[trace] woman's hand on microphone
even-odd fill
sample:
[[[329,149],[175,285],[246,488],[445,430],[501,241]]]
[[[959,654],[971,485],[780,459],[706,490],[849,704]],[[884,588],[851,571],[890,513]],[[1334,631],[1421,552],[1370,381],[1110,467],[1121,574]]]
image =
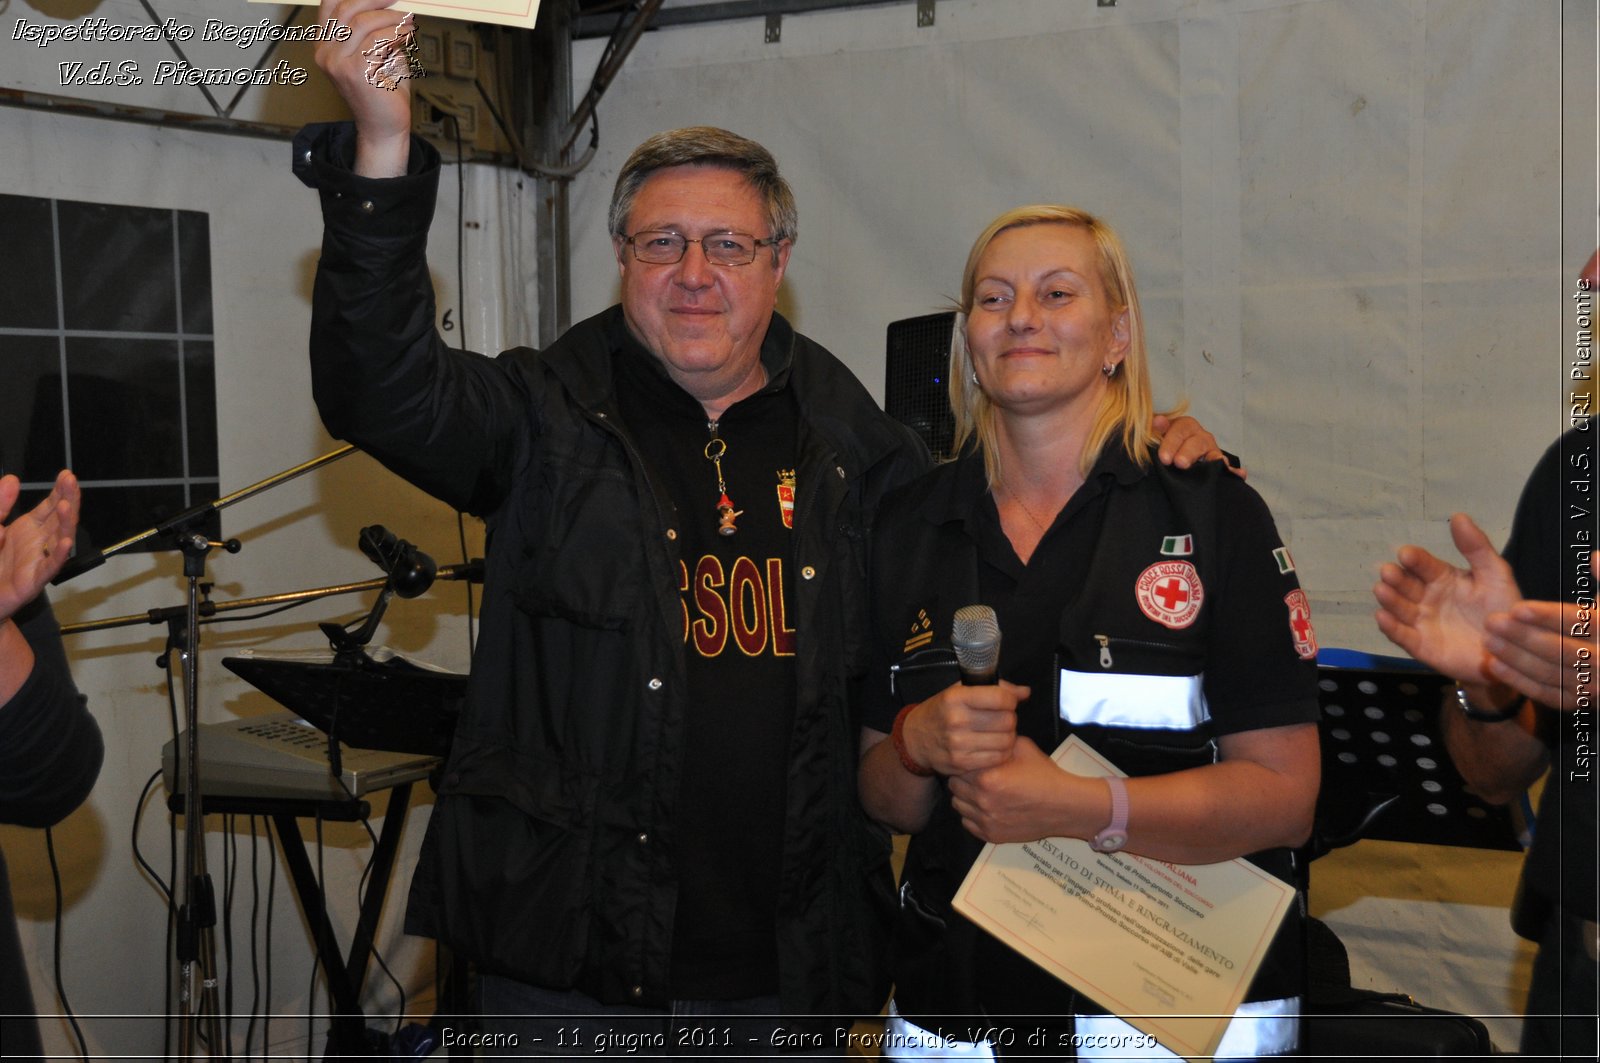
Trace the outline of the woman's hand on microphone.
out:
[[[1016,707],[1029,696],[1029,688],[1001,680],[998,684],[977,686],[955,684],[917,706],[905,718],[902,733],[908,754],[919,764],[947,777],[1001,764],[1010,758],[1016,738]]]

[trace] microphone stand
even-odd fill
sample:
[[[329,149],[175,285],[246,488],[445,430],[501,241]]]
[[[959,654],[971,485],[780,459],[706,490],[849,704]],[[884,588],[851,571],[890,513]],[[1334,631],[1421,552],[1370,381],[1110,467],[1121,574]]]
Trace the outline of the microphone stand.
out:
[[[381,590],[389,581],[389,577],[374,577],[367,580],[221,602],[203,596],[198,609],[200,625],[214,622],[218,615],[235,611],[271,606],[294,606],[327,597],[370,590]],[[67,635],[146,624],[152,625],[168,623],[187,617],[187,605],[151,609],[144,613],[62,625],[60,634]],[[475,559],[465,564],[439,566],[436,580],[482,582],[482,560]],[[209,585],[201,585],[202,596],[209,594]]]
[[[380,602],[361,628],[368,638],[393,592],[393,575],[346,583],[220,602],[209,598],[210,584],[198,584],[199,600],[189,599],[183,605],[153,608],[144,613],[62,625],[59,632],[64,636],[144,624],[169,626],[168,645],[157,665],[166,669],[174,647],[182,654],[186,687],[194,689],[195,655],[187,651],[199,625],[219,622],[221,614],[265,607],[290,608],[333,596],[376,590],[382,591]],[[201,1005],[210,1044],[216,1044],[216,986],[213,930],[215,923],[214,888],[204,868],[204,849],[201,836],[202,815],[188,815],[188,795],[199,793],[198,758],[189,756],[187,748],[200,736],[192,716],[187,723],[188,739],[179,745],[184,775],[185,826],[184,847],[193,857],[185,863],[193,872],[180,884],[188,888],[180,895],[178,956],[200,964]],[[472,559],[465,563],[439,566],[434,581],[483,582],[483,559]],[[204,554],[197,544],[184,547],[186,573],[192,556]],[[337,625],[324,625],[324,633],[331,635],[329,628],[344,633]],[[183,988],[188,991],[191,974],[185,971]],[[368,639],[362,638],[354,646],[355,653]],[[351,652],[335,643],[336,653]]]
[[[145,541],[162,535],[177,536],[189,530],[207,516],[346,456],[356,450],[355,445],[348,444],[317,458],[274,475],[233,493],[189,508],[146,530],[106,548],[83,555],[74,555],[52,581],[52,585],[59,585],[99,566],[108,558],[125,551]],[[239,551],[236,544],[228,551],[234,553]]]
[[[154,537],[165,536],[176,543],[184,558],[183,568],[188,587],[181,640],[174,623],[168,645],[178,641],[185,689],[185,730],[188,741],[182,742],[184,791],[183,874],[175,884],[179,907],[176,954],[180,964],[179,991],[179,1054],[182,1059],[195,1058],[197,1038],[202,1038],[214,1054],[219,1046],[219,1033],[214,937],[215,904],[213,887],[205,866],[202,802],[199,789],[198,656],[201,587],[207,554],[215,547],[238,553],[239,541],[213,542],[194,530],[209,515],[351,453],[356,447],[349,445],[210,502],[194,506],[129,539],[69,562],[52,582],[58,585],[104,563],[105,559]]]

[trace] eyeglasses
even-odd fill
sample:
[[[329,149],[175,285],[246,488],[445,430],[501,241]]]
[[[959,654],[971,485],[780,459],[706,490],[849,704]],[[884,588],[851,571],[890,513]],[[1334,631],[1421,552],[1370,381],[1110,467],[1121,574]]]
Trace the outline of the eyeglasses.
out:
[[[750,264],[754,259],[758,248],[777,244],[779,240],[757,238],[749,234],[726,232],[708,234],[700,239],[691,239],[675,232],[663,230],[647,230],[622,238],[625,243],[632,245],[635,257],[640,261],[652,264],[676,264],[682,260],[690,243],[699,243],[706,258],[713,264],[723,266],[740,266]]]

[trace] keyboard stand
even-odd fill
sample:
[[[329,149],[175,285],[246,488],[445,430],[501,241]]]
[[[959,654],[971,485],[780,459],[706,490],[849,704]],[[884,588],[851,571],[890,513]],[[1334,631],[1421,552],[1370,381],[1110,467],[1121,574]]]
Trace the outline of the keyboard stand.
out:
[[[326,910],[326,899],[295,821],[314,818],[335,822],[356,822],[369,817],[370,803],[362,799],[328,800],[202,795],[202,814],[236,814],[268,816],[275,827],[303,913],[309,926],[334,1001],[325,1059],[375,1055],[360,1003],[374,938],[408,808],[412,782],[392,786],[385,820],[374,850],[369,883],[348,954],[342,953]],[[168,802],[169,809],[182,815],[185,803],[182,795],[172,795]]]

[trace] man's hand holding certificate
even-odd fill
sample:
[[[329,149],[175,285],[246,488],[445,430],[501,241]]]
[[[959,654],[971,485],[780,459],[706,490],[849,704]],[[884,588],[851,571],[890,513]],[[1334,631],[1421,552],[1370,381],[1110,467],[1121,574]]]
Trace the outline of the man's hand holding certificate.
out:
[[[1086,840],[1047,837],[1039,841],[986,845],[953,900],[954,907],[976,924],[1181,1056],[1211,1056],[1247,989],[1294,897],[1292,887],[1242,859],[1207,865],[1177,865],[1125,853],[1097,853]],[[1064,770],[1086,777],[1122,774],[1077,738],[1069,738],[1051,758]]]
[[[401,0],[393,5],[393,11],[485,23],[492,23],[531,29],[535,23],[540,0]],[[316,5],[320,0],[248,0],[253,3]]]

